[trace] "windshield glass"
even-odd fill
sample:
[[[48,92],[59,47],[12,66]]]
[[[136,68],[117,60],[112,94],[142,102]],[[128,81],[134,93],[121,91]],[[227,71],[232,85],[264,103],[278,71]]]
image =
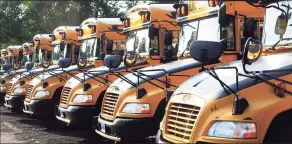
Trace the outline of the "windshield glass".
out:
[[[55,64],[59,62],[57,61],[61,58],[63,58],[63,56],[61,56],[60,45],[55,45],[54,50],[53,48],[52,60],[53,58],[53,63],[55,63]]]
[[[198,40],[203,40],[214,41],[218,41],[219,39],[220,29],[218,21],[218,17],[215,17],[206,19],[200,21],[199,25],[198,36]]]
[[[269,48],[274,45],[279,41],[280,37],[280,35],[275,34],[275,28],[278,16],[280,16],[282,13],[283,12],[275,8],[267,8],[266,11],[265,21],[264,28],[263,45],[267,47],[264,48]],[[290,9],[289,12],[288,17],[287,28],[285,34],[283,35],[283,39],[279,42],[277,46],[287,46],[292,45],[292,21],[291,17],[292,13],[292,9]],[[292,7],[292,2],[279,2],[279,7],[287,12],[287,8],[284,6],[282,6],[282,4]],[[276,2],[274,5],[277,6]]]
[[[127,51],[135,51],[141,55],[148,55],[150,43],[150,38],[148,36],[148,29],[139,29],[141,30],[133,31],[129,32],[127,36],[126,47]]]
[[[79,52],[79,57],[81,58],[85,58],[89,59],[94,58],[99,58],[100,51],[99,42],[98,44],[98,40],[99,39],[96,38],[92,39],[84,40],[81,45],[81,50]]]
[[[185,53],[189,53],[190,47],[190,45],[192,41],[197,39],[198,27],[198,21],[194,21],[184,25],[183,26],[181,29],[179,36],[179,45],[178,54],[184,53],[182,52],[186,49]]]
[[[215,18],[209,18],[198,21],[189,22],[189,23],[183,25],[180,32],[179,37],[179,45],[178,54],[185,53],[189,53],[190,47],[191,44],[193,40],[199,40],[218,41],[219,39],[219,32],[220,28],[218,22],[218,17],[213,17]],[[208,31],[208,33],[205,32]]]

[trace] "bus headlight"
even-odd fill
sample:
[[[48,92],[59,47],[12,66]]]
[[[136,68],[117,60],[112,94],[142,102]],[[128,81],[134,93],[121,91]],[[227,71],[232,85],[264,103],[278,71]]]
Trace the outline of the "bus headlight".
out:
[[[207,134],[207,136],[223,138],[231,138],[250,139],[256,139],[257,137],[256,125],[255,123],[247,122],[239,122],[221,121],[217,121],[212,125]]]
[[[20,87],[16,87],[13,92],[15,94],[21,94],[25,92],[27,90],[24,88]]]
[[[138,114],[149,114],[150,112],[150,105],[148,104],[130,103],[129,103],[124,107],[123,112],[123,113]]]
[[[78,94],[78,96],[77,94],[73,100],[74,103],[92,103],[93,102],[92,97],[92,95],[80,94]]]
[[[42,98],[50,96],[50,92],[48,91],[37,91],[34,97],[37,98]]]

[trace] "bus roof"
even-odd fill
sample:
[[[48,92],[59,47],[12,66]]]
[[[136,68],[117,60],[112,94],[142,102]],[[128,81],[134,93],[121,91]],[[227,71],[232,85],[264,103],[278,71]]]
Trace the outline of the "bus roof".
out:
[[[53,49],[52,43],[51,45],[52,40],[50,36],[50,34],[38,34],[34,36],[33,39],[34,47],[35,49],[38,45],[40,49],[45,49],[50,51],[54,50]]]
[[[62,40],[63,41],[68,44],[74,42],[72,43],[79,44],[78,41],[78,35],[76,29],[80,27],[76,26],[60,26],[58,27],[53,31],[52,36],[53,38],[52,45],[59,44],[60,44]]]
[[[99,38],[102,33],[106,31],[110,31],[112,30],[112,26],[116,26],[122,28],[122,22],[118,19],[120,18],[88,18],[81,23],[80,27],[83,31],[83,35],[79,37],[79,40],[82,40],[92,38]],[[95,25],[94,32],[92,32],[91,27]]]

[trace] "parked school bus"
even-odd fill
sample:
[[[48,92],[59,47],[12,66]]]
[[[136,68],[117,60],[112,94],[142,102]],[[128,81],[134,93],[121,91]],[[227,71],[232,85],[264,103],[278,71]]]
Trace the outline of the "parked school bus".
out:
[[[28,85],[28,87],[24,102],[23,112],[30,115],[34,115],[40,118],[52,118],[54,113],[53,112],[54,106],[58,104],[60,98],[61,92],[66,81],[70,78],[75,76],[78,72],[78,68],[76,62],[78,58],[80,47],[80,42],[78,42],[78,34],[76,30],[77,26],[58,26],[49,36],[51,39],[51,45],[54,47],[51,54],[44,56],[43,69],[48,69],[53,66],[58,67],[58,69],[50,70],[46,70],[46,72],[39,76],[32,79]],[[92,67],[94,65],[88,65],[86,68]]]
[[[43,45],[44,41],[44,38],[43,38],[45,34],[38,34],[33,37],[33,41],[30,42],[29,47],[25,47],[25,44],[23,47],[23,52],[25,52],[22,57],[19,58],[22,59],[21,65],[25,68],[20,69],[18,62],[16,60],[16,63],[13,62],[13,69],[14,69],[21,72],[16,74],[11,80],[7,82],[8,84],[6,96],[6,100],[5,102],[7,107],[11,108],[11,110],[21,111],[21,110],[23,106],[23,101],[25,97],[28,84],[32,79],[40,74],[45,70],[39,66],[43,64],[41,60],[42,56],[46,54],[44,51],[39,51],[39,47]],[[53,66],[48,70],[52,70],[57,68],[57,66]]]
[[[211,69],[205,68],[203,72],[191,78],[181,85],[175,92],[171,98],[166,108],[166,113],[160,127],[157,137],[157,143],[167,142],[176,143],[197,143],[201,142],[212,143],[287,143],[292,142],[291,135],[291,125],[289,124],[291,120],[291,66],[291,48],[292,29],[291,10],[292,2],[288,1],[283,1],[279,2],[265,3],[256,6],[256,8],[264,7],[266,11],[265,16],[262,43],[253,38],[249,38],[246,43],[243,55],[243,60],[229,63],[221,67]],[[193,42],[191,48],[192,57],[202,62],[206,62],[205,58],[196,54],[196,52],[205,51],[205,56],[209,57],[209,61],[223,52],[215,53],[206,48],[212,43],[208,42],[200,42],[202,47],[198,47],[199,43]],[[253,25],[251,20],[243,27],[248,27]],[[221,47],[219,43],[211,46],[216,46]]]
[[[4,100],[4,98],[6,94],[7,87],[8,82],[12,77],[12,76],[16,75],[16,72],[12,70],[11,71],[13,59],[18,59],[19,57],[19,50],[21,46],[16,46],[16,45],[14,46],[9,46],[5,49],[2,49],[1,52],[1,70],[4,70],[1,72],[0,91],[1,100]]]
[[[30,78],[27,76],[31,75],[28,72],[24,73],[24,71],[29,70],[33,67],[27,67],[32,60],[33,54],[33,50],[32,43],[25,43],[21,46],[15,47],[13,47],[7,50],[13,55],[16,56],[18,55],[18,57],[12,57],[10,67],[17,72],[16,73],[7,83],[6,81],[6,93],[4,106],[11,109],[12,111],[16,110],[16,111],[20,109],[22,105],[22,100],[23,102],[24,98],[22,95],[25,91],[25,78]],[[22,72],[18,73],[17,71],[19,70]]]
[[[239,42],[236,46],[232,35],[237,34],[237,38],[240,39],[240,33],[239,24],[231,23],[225,27],[224,31],[220,32],[217,15],[218,6],[210,7],[206,1],[197,3],[192,1],[188,4],[186,3],[174,5],[177,11],[177,18],[182,27],[180,33],[176,34],[176,38],[180,37],[179,41],[173,42],[168,39],[172,36],[168,34],[174,31],[162,29],[158,30],[164,35],[164,42],[163,46],[168,47],[173,44],[177,44],[177,53],[171,55],[174,61],[167,64],[158,65],[145,68],[124,76],[125,80],[121,78],[115,81],[110,85],[105,94],[101,111],[101,114],[95,118],[94,125],[96,133],[108,139],[116,141],[124,141],[138,139],[142,139],[148,136],[155,134],[158,128],[158,124],[162,118],[167,101],[173,90],[190,76],[198,72],[200,68],[200,63],[189,58],[188,57],[189,41],[198,40],[210,40],[217,41],[221,39],[228,39],[225,50],[231,54],[222,57],[221,63],[237,60],[237,54],[241,51]],[[254,16],[259,18],[263,17],[263,10],[255,10],[259,16]],[[105,59],[105,63],[114,63],[111,58]],[[210,66],[214,64],[219,64],[218,61],[210,62]],[[167,49],[162,49],[161,52],[167,52]],[[157,9],[162,8],[160,5]],[[152,17],[150,19],[156,21]],[[230,47],[226,47],[228,43]],[[219,37],[221,32],[222,36]]]
[[[100,108],[100,102],[99,97],[101,94],[107,87],[106,81],[110,80],[103,76],[98,76],[102,69],[104,69],[102,60],[106,54],[110,54],[122,52],[125,47],[125,42],[126,36],[119,31],[122,26],[122,22],[117,18],[90,18],[83,21],[80,26],[80,29],[77,30],[79,34],[79,41],[81,42],[81,46],[79,55],[79,59],[77,63],[80,69],[80,73],[74,77],[70,78],[65,84],[60,98],[60,103],[56,106],[55,110],[56,118],[64,122],[68,125],[73,125],[81,127],[84,126],[91,126],[91,119],[94,113],[98,112]],[[90,69],[87,71],[83,69],[88,63],[94,63],[94,68]]]

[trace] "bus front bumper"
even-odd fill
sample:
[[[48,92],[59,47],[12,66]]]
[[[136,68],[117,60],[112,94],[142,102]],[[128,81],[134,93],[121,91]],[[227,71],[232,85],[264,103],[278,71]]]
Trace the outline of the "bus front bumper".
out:
[[[54,105],[54,104],[52,100],[32,100],[28,101],[24,101],[24,103],[23,112],[27,114],[34,115],[47,115],[52,113],[53,115]]]
[[[64,108],[59,106],[56,106],[54,112],[57,119],[64,122],[68,125],[73,125],[84,126],[88,125],[89,122],[91,122],[93,116],[95,111],[95,107],[93,106],[88,106],[90,107],[84,106],[69,106],[68,108]]]
[[[130,118],[117,118],[113,121],[109,121],[104,119],[99,116],[95,117],[93,117],[93,127],[96,133],[99,135],[111,140],[116,141],[126,141],[141,140],[145,140],[146,137],[151,135],[154,129],[156,129],[152,126],[154,126],[153,119],[151,118],[134,118],[136,119]]]
[[[25,96],[7,96],[6,94],[4,101],[5,99],[4,106],[5,106],[11,109],[20,110],[21,110],[23,106],[23,102],[25,98]]]

